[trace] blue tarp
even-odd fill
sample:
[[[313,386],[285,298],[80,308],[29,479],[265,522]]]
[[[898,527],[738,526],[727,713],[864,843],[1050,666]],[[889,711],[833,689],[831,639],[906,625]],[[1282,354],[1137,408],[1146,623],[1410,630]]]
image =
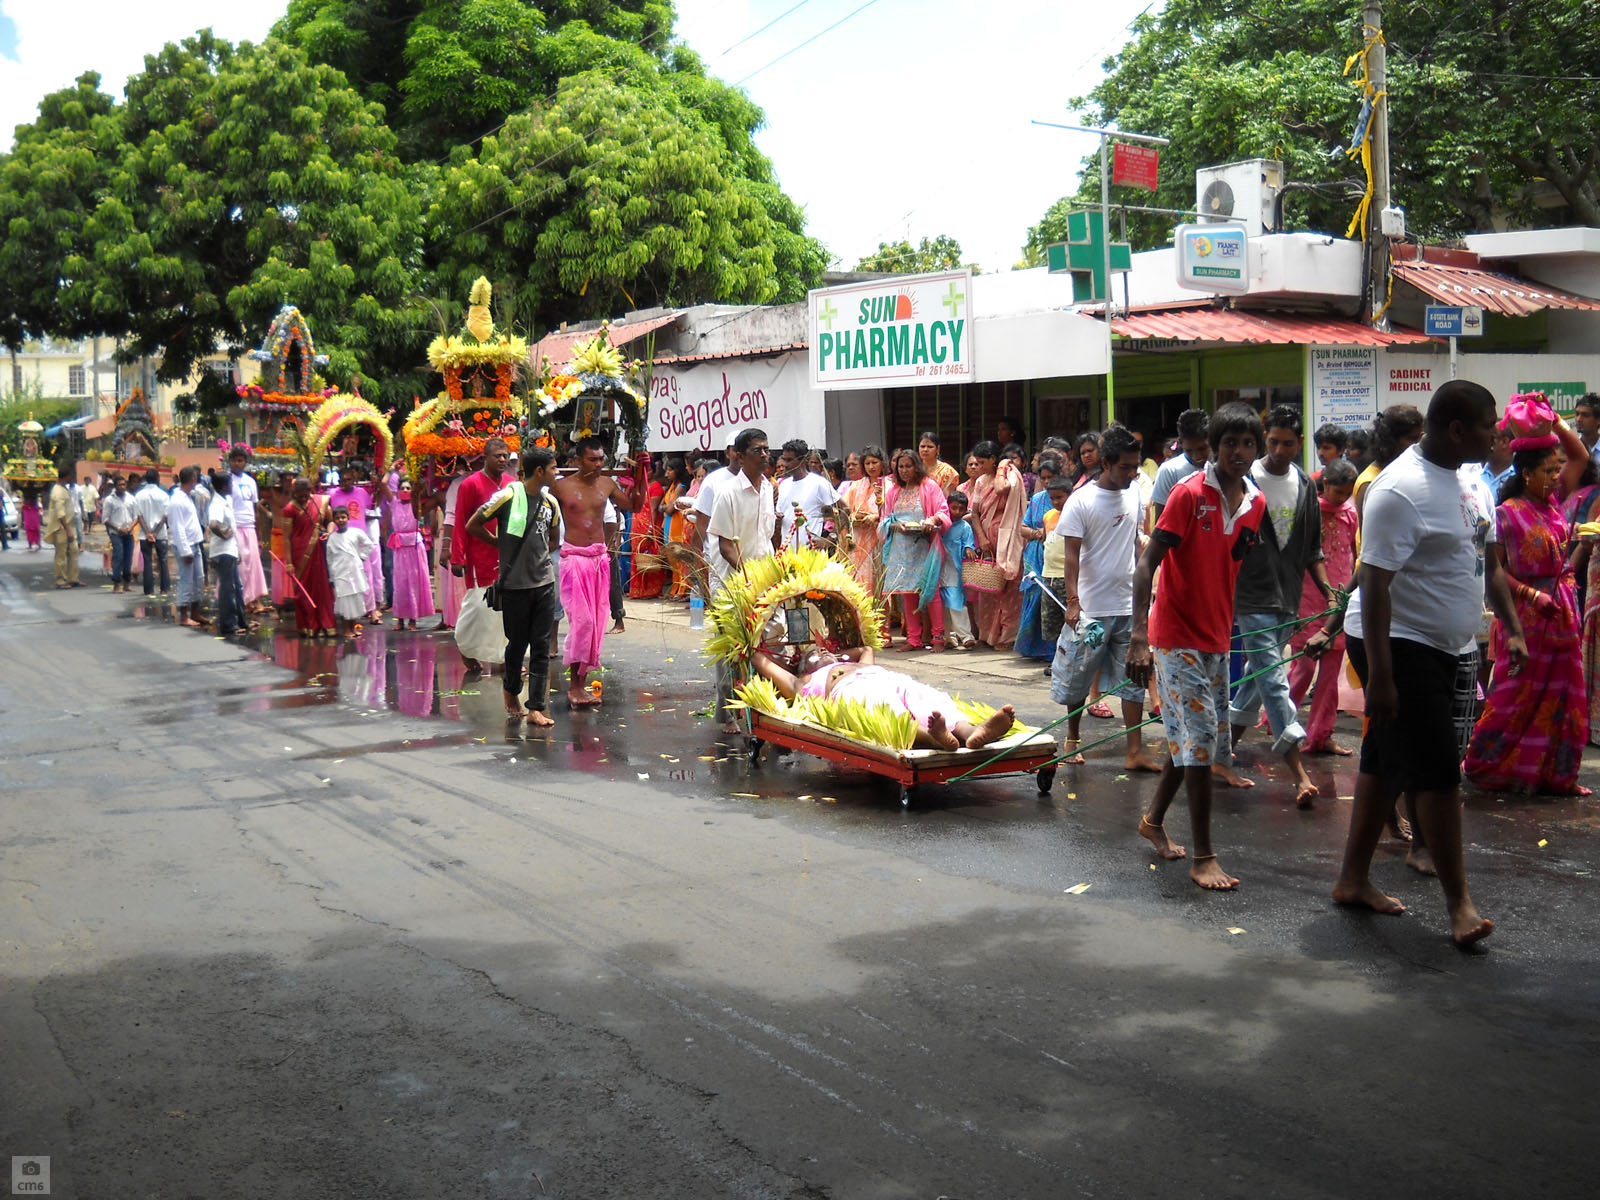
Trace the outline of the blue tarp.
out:
[[[86,415],[61,422],[44,430],[44,437],[55,437],[64,429],[79,427],[85,425],[94,419],[91,415]]]

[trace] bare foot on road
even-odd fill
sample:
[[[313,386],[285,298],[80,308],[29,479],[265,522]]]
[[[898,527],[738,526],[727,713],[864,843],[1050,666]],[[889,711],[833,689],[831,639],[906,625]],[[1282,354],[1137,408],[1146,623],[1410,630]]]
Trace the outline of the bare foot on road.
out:
[[[1405,905],[1397,899],[1383,893],[1368,880],[1364,880],[1358,885],[1347,885],[1342,882],[1336,884],[1331,896],[1336,904],[1353,907],[1366,907],[1384,915],[1399,915],[1405,912]]]
[[[740,726],[735,722],[730,720],[724,723],[719,727],[721,732],[725,734],[735,735],[742,732]]]
[[[939,749],[953,750],[960,748],[960,743],[955,734],[950,731],[946,721],[941,713],[935,712],[930,714],[927,726],[927,734]]]
[[[1183,859],[1186,855],[1186,848],[1172,841],[1165,832],[1162,825],[1149,821],[1147,817],[1141,816],[1138,830],[1139,834],[1151,843],[1162,858],[1169,860]]]
[[[1438,873],[1430,852],[1425,845],[1418,845],[1413,841],[1412,846],[1405,859],[1405,864],[1423,875],[1436,877]]]
[[[1144,771],[1158,773],[1162,771],[1163,767],[1142,750],[1125,756],[1124,765],[1126,771]]]
[[[1304,779],[1297,784],[1295,800],[1297,808],[1304,810],[1309,810],[1313,808],[1316,799],[1320,793],[1318,788],[1308,779]]]
[[[626,630],[624,621],[618,618],[608,630],[608,634],[625,634]]]
[[[1469,898],[1451,915],[1452,938],[1458,948],[1464,949],[1487,937],[1492,933],[1494,926],[1492,920],[1482,917]]]
[[[528,724],[535,727],[544,728],[554,726],[554,721],[545,711],[537,709],[530,709],[527,713]]]
[[[1060,761],[1065,765],[1084,765],[1087,761],[1082,753],[1074,753]],[[1065,754],[1068,746],[1080,744],[1081,739],[1068,737],[1061,742],[1061,752]]]
[[[1219,764],[1213,764],[1212,771],[1213,779],[1220,782],[1225,786],[1239,788],[1248,788],[1256,786],[1254,781],[1242,776],[1230,766]]]
[[[570,706],[575,709],[586,709],[596,707],[601,703],[600,699],[581,687],[569,687],[568,698]]]
[[[1334,741],[1330,738],[1323,748],[1323,752],[1337,756],[1350,756],[1354,753],[1352,749]]]
[[[973,730],[966,740],[967,748],[980,748],[1004,737],[1010,730],[1015,720],[1015,711],[1012,705],[1006,704]]]
[[[1210,890],[1232,890],[1238,887],[1240,880],[1226,873],[1219,865],[1215,854],[1196,857],[1193,861],[1190,872],[1192,880],[1201,887]]]

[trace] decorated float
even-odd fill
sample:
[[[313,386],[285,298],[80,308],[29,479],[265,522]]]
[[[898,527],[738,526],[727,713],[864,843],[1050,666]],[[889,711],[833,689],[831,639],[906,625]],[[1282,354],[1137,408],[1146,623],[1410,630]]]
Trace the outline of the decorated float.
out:
[[[57,476],[57,465],[53,456],[54,450],[45,440],[43,426],[31,416],[17,426],[18,454],[5,460],[4,475],[9,483],[20,489],[30,489],[55,483]]]
[[[883,632],[879,607],[846,564],[818,549],[790,549],[750,561],[726,582],[708,611],[706,657],[726,667],[735,679],[735,706],[742,709],[749,756],[755,766],[766,743],[791,748],[899,783],[901,804],[908,805],[919,786],[1001,774],[1035,774],[1039,793],[1049,792],[1055,776],[1056,748],[1052,737],[1016,722],[1006,736],[980,749],[918,749],[916,721],[908,711],[825,696],[789,698],[753,670],[753,656],[760,649],[795,672],[803,655],[814,646],[837,654],[858,647],[882,648]],[[996,714],[993,707],[952,698],[957,711],[946,716],[979,724]]]
[[[444,391],[415,407],[402,429],[408,473],[431,493],[435,488],[434,482],[481,466],[485,444],[490,438],[501,437],[515,455],[521,448],[522,402],[512,392],[520,368],[528,353],[525,339],[496,331],[489,309],[493,291],[487,279],[480,276],[471,287],[467,317],[460,333],[437,336],[427,349],[428,363],[444,377]]]
[[[309,472],[305,436],[307,424],[320,407],[335,397],[338,389],[325,386],[316,374],[316,368],[327,363],[327,355],[318,355],[307,322],[296,306],[284,305],[269,326],[261,347],[250,353],[250,357],[262,363],[259,380],[236,388],[249,423],[248,438],[253,470]]]
[[[369,465],[375,479],[386,473],[394,458],[394,443],[386,415],[359,395],[359,390],[346,394],[335,391],[308,417],[303,434],[304,454],[308,470],[314,477],[326,467],[341,468],[347,462],[359,460]]]
[[[635,360],[625,361],[619,351],[609,344],[609,328],[604,324],[592,338],[575,346],[571,360],[557,371],[546,358],[541,365],[542,384],[530,400],[527,426],[539,443],[566,453],[581,437],[599,437],[614,456],[620,437],[634,454],[644,449],[647,425],[649,381],[647,365]]]

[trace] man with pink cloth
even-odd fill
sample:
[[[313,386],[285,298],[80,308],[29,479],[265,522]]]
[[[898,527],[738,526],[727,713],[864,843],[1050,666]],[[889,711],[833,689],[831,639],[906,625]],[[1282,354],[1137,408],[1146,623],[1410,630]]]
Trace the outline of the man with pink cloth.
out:
[[[257,523],[259,515],[272,515],[261,502],[257,483],[245,470],[249,455],[244,447],[236,446],[228,453],[228,463],[235,532],[238,545],[238,577],[247,611],[265,608],[268,586],[260,554]]]
[[[565,535],[560,550],[560,600],[569,625],[563,653],[569,670],[569,704],[575,709],[598,706],[600,699],[589,694],[586,682],[588,673],[599,666],[601,647],[609,614],[610,566],[603,525],[606,501],[612,501],[619,511],[636,512],[648,486],[649,455],[641,450],[636,461],[623,463],[633,468],[631,487],[624,488],[612,477],[602,474],[607,455],[602,440],[587,436],[576,443],[577,474],[561,477],[551,489],[561,509]]]

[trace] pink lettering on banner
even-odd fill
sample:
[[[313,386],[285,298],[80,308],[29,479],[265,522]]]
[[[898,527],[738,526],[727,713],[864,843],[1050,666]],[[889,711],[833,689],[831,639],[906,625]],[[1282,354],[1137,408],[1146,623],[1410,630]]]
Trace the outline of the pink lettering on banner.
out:
[[[652,403],[655,410],[657,438],[666,446],[677,447],[692,444],[702,451],[720,449],[727,436],[746,426],[768,418],[768,403],[764,388],[741,391],[736,396],[726,371],[720,373],[720,391],[704,399],[684,399],[680,394],[678,377],[671,375],[660,375],[652,383]]]

